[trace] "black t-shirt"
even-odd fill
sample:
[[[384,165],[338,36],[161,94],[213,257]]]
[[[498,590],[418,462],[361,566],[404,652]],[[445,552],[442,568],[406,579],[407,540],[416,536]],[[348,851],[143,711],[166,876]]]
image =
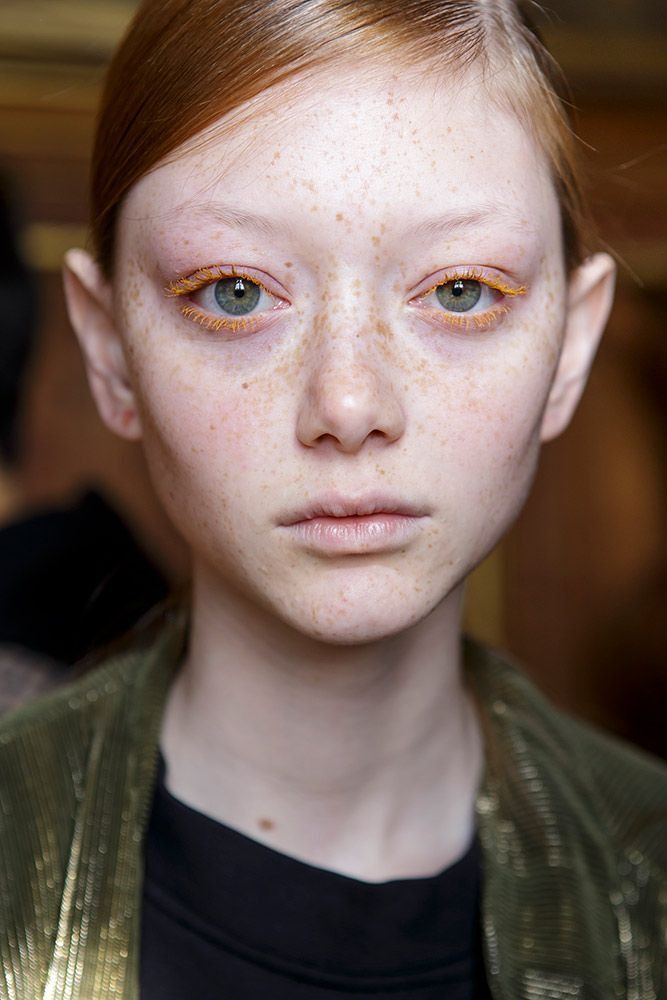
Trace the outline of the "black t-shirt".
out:
[[[367,883],[303,863],[263,845],[183,804],[169,793],[164,784],[164,763],[162,759],[147,836],[141,960],[141,1000],[334,1000],[338,997],[386,1000],[485,1000],[490,996],[483,979],[479,923],[480,856],[476,839],[463,858],[435,877]]]

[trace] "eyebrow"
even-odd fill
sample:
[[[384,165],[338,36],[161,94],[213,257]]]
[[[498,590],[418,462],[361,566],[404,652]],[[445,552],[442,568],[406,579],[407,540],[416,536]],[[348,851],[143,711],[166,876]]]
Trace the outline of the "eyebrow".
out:
[[[265,236],[275,236],[279,233],[285,233],[285,224],[278,225],[266,218],[237,208],[231,205],[219,202],[206,202],[190,206],[190,213],[208,221],[213,221],[229,227],[241,230],[249,229]]]
[[[434,217],[419,221],[408,229],[406,235],[428,239],[439,238],[455,235],[485,223],[500,222],[512,228],[519,228],[516,213],[505,206],[490,202],[462,210],[453,210]],[[266,237],[283,236],[290,225],[283,222],[279,224],[267,218],[222,202],[204,202],[190,206],[190,215],[240,230],[250,230]]]
[[[483,223],[500,222],[513,228],[518,228],[518,222],[516,214],[505,206],[491,203],[486,203],[467,210],[448,212],[438,216],[424,220],[411,227],[409,231],[411,235],[420,236],[430,238],[454,235],[460,232],[476,227]]]

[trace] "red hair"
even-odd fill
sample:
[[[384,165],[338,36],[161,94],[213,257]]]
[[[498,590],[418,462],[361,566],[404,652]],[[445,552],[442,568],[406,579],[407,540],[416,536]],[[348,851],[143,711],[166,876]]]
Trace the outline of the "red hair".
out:
[[[106,276],[112,275],[116,219],[126,193],[147,172],[210,125],[274,85],[307,70],[313,70],[342,57],[366,59],[384,51],[401,60],[464,71],[473,64],[493,73],[493,97],[510,105],[523,121],[529,123],[549,162],[560,204],[566,265],[571,269],[584,258],[586,221],[574,138],[560,89],[558,69],[513,0],[234,0],[143,0],[109,68],[99,119],[92,164],[91,221],[94,252]]]

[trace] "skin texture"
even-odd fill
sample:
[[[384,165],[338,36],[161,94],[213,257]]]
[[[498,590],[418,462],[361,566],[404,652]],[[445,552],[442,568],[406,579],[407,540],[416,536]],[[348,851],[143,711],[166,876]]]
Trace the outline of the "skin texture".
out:
[[[134,186],[121,211],[115,279],[109,285],[82,251],[70,252],[66,280],[72,320],[82,342],[100,412],[111,428],[128,437],[142,437],[157,493],[193,552],[192,645],[167,707],[162,740],[172,791],[198,809],[299,858],[369,880],[429,874],[460,857],[470,838],[484,752],[476,712],[463,683],[459,658],[460,605],[465,577],[496,543],[521,508],[534,474],[541,442],[563,430],[579,397],[612,300],[613,264],[598,254],[568,280],[564,272],[558,206],[547,164],[520,122],[493,105],[478,79],[454,80],[370,64],[353,72],[339,65],[257,104],[252,117],[230,131],[224,121]],[[379,490],[424,512],[406,542],[376,550],[359,545],[335,556],[311,551],[283,527],[289,513],[332,491],[353,499]],[[206,328],[216,318],[211,293],[165,294],[200,269],[232,266],[263,283],[272,296],[260,321],[235,331]],[[482,326],[452,325],[430,289],[460,273],[473,273],[505,290],[486,291]],[[205,311],[199,322],[182,314],[183,306]]]

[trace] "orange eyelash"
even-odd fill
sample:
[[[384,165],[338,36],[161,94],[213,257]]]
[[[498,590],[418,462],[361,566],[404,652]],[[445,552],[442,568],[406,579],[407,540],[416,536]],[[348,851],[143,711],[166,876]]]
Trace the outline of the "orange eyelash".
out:
[[[454,326],[464,330],[468,330],[473,328],[480,329],[489,329],[510,312],[510,307],[502,305],[497,308],[486,312],[487,313],[469,315],[452,313],[433,313],[434,316],[438,318],[438,321],[450,327]]]
[[[225,329],[234,331],[252,329],[261,319],[265,318],[265,314],[261,314],[256,317],[244,317],[237,319],[210,316],[199,310],[194,305],[185,305],[180,309],[183,316],[197,323],[208,330],[216,332]]]
[[[508,296],[518,296],[525,295],[528,290],[527,286],[512,287],[506,284],[499,279],[491,278],[479,271],[472,269],[455,273],[437,282],[430,288],[419,296],[420,299],[424,298],[439,287],[450,282],[461,280],[477,281],[490,287]]]
[[[276,297],[263,284],[258,278],[232,267],[227,268],[215,266],[207,266],[197,270],[194,274],[169,283],[165,289],[165,293],[171,297],[185,296],[193,293],[208,285],[225,278],[237,277],[245,279],[257,285],[274,298]]]

